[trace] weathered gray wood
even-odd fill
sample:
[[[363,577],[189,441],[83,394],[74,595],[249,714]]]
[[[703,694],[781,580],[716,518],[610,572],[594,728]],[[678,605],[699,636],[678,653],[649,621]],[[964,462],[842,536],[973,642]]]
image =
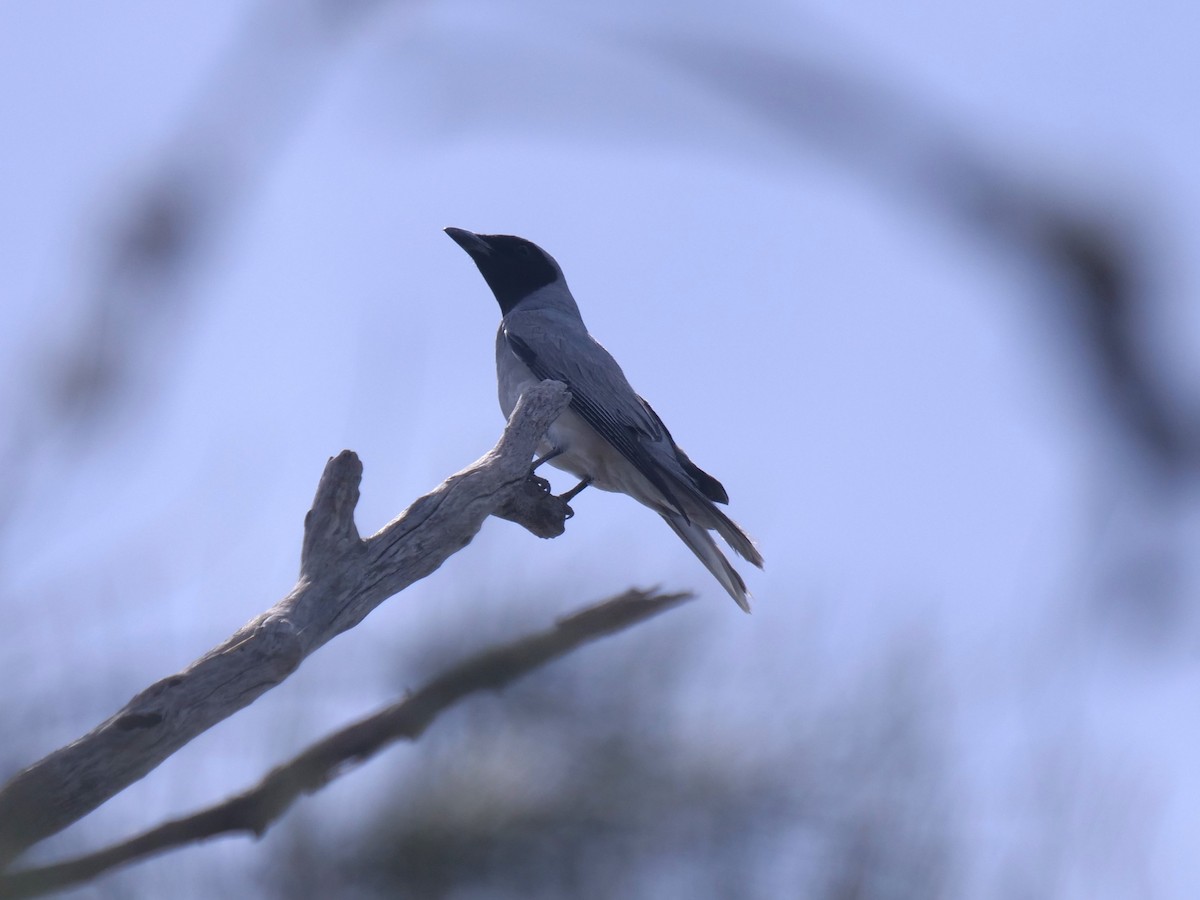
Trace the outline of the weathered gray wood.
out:
[[[539,476],[531,476],[511,494],[507,501],[493,512],[494,516],[516,522],[540,537],[551,538],[561,535],[565,530],[565,521],[572,516],[573,512],[567,502],[560,497],[550,494],[549,482]]]
[[[315,792],[396,741],[417,739],[439,714],[470,693],[501,688],[534,669],[591,641],[614,633],[690,599],[692,594],[632,590],[563,619],[547,630],[487,650],[455,666],[397,702],[322,739],[291,760],[275,768],[253,788],[189,816],[164,823],[137,836],[85,856],[52,865],[0,875],[0,898],[34,897],[86,881],[119,865],[219,835],[240,832],[261,835],[303,794]]]
[[[418,500],[375,535],[361,541],[353,520],[363,466],[352,451],[344,451],[327,464],[305,523],[299,581],[287,596],[179,673],[151,685],[93,731],[25,769],[0,790],[0,868],[30,846],[68,826],[146,774],[186,743],[286,679],[308,655],[338,634],[355,626],[385,599],[432,572],[473,538],[486,518],[499,509],[520,520],[521,509],[537,510],[536,498],[525,487],[536,446],[551,423],[569,402],[569,394],[560,382],[544,382],[527,392],[515,409],[501,438],[489,453]],[[547,515],[535,514],[527,527],[545,537]],[[539,488],[538,494],[555,506],[550,519],[570,508]],[[523,507],[510,502],[520,493]]]

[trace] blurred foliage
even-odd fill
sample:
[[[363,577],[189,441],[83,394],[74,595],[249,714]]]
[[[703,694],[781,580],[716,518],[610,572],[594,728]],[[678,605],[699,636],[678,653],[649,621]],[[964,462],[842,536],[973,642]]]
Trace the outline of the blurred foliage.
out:
[[[718,704],[700,726],[682,713],[683,703],[695,704],[690,683],[703,660],[686,634],[665,642],[661,635],[629,635],[618,649],[576,655],[496,698],[474,702],[422,739],[417,765],[379,780],[388,784],[342,833],[300,818],[289,823],[262,882],[277,897],[547,898],[678,897],[711,898],[934,898],[953,895],[954,841],[930,678],[934,655],[905,648],[885,657],[834,703],[820,685],[780,684],[790,702],[810,691],[809,717],[796,717],[796,731],[780,741],[732,732]],[[772,697],[745,700],[770,717]]]

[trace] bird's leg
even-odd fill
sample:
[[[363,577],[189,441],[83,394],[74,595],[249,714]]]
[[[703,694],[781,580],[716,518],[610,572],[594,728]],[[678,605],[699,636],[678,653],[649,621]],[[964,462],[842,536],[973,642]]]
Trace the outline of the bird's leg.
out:
[[[527,477],[528,480],[536,484],[544,493],[551,494],[551,486],[548,480],[535,474],[538,467],[563,453],[562,449],[556,448],[546,454],[534,460]]]
[[[535,459],[531,467],[531,473],[535,471],[542,465],[561,455],[564,451],[560,448],[555,448],[544,455]]]
[[[559,499],[568,503],[576,496],[592,483],[592,477],[586,477],[579,482],[576,486],[563,494],[559,495]]]

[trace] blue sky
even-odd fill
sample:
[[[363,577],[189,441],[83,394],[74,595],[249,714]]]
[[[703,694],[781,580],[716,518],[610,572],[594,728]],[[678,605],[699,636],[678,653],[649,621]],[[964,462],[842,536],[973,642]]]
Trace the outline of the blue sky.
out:
[[[536,623],[632,584],[695,588],[715,666],[702,692],[741,685],[749,727],[771,732],[770,705],[799,648],[836,689],[891,642],[919,630],[939,647],[973,896],[987,897],[996,872],[1038,840],[1019,798],[1036,760],[1079,757],[1078,798],[1118,785],[1114,811],[1071,807],[1082,823],[1056,896],[1193,896],[1200,882],[1189,837],[1197,832],[1196,729],[1180,727],[1197,689],[1194,613],[1183,613],[1170,641],[1130,644],[1096,609],[1126,559],[1170,557],[1184,608],[1197,588],[1195,487],[1180,491],[1167,511],[1144,489],[1071,344],[1026,270],[915,196],[902,157],[883,171],[799,137],[659,54],[666,41],[718,40],[824,66],[909,99],[1026,186],[1142,230],[1156,274],[1146,339],[1185,392],[1195,396],[1200,200],[1194,10],[1187,5],[890,3],[702,5],[567,10],[545,3],[383,5],[341,41],[312,40],[304,22],[258,36],[305,50],[282,85],[248,67],[232,87],[212,78],[249,16],[250,4],[229,0],[184,9],[148,3],[45,3],[0,10],[0,120],[10,123],[0,167],[5,265],[0,268],[0,399],[13,422],[38,416],[45,361],[79,334],[107,223],[162,160],[207,155],[251,162],[204,261],[129,346],[132,383],[102,430],[41,445],[2,548],[5,664],[24,673],[34,706],[73,686],[81,671],[109,685],[45,728],[44,751],[90,727],[141,686],[187,663],[288,590],[295,575],[302,518],[326,457],[349,446],[366,464],[358,526],[367,534],[492,445],[503,423],[495,399],[492,339],[499,313],[478,273],[441,227],[522,234],[544,246],[563,266],[588,323],[695,460],[727,485],[733,516],[759,541],[768,566],[747,574],[756,614],[744,618],[657,518],[623,497],[586,492],[564,538],[545,543],[496,520],[463,553],[305,664],[294,689],[392,670],[396,643],[411,631],[452,634],[462,621]],[[98,816],[184,810],[254,776],[266,752],[259,748],[191,785],[170,764]],[[311,724],[315,732],[375,705],[383,695],[347,686]],[[223,147],[198,146],[183,122],[230,122],[244,138]],[[226,724],[238,746],[255,747],[253,721]]]

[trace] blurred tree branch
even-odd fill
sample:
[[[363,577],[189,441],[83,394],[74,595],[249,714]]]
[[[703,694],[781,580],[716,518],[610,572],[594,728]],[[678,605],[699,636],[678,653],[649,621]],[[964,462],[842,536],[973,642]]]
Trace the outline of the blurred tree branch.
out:
[[[229,235],[236,212],[249,197],[313,93],[323,66],[338,58],[334,50],[384,0],[358,0],[354,2],[258,0],[232,44],[211,71],[206,83],[181,116],[174,136],[128,192],[121,207],[105,222],[85,291],[88,299],[81,312],[87,325],[54,358],[45,402],[64,422],[83,427],[113,406],[129,383],[140,345],[152,339],[147,324],[183,303],[186,290],[201,272],[197,262]]]
[[[546,630],[483,652],[454,667],[396,703],[321,740],[270,773],[253,788],[192,815],[166,823],[106,849],[63,863],[0,875],[0,898],[25,897],[41,894],[94,878],[109,869],[150,855],[223,834],[245,832],[260,836],[304,794],[312,794],[398,739],[416,740],[443,711],[471,693],[502,688],[525,674],[589,642],[624,629],[690,599],[692,594],[632,590],[567,617]]]
[[[86,232],[95,249],[70,265],[84,273],[74,326],[33,342],[30,372],[7,375],[32,383],[23,407],[10,416],[0,439],[0,534],[12,523],[32,485],[33,462],[59,444],[78,448],[122,405],[137,377],[152,365],[149,357],[171,339],[165,326],[185,308],[188,295],[204,273],[203,263],[235,233],[232,225],[312,97],[324,68],[339,58],[335,51],[361,24],[386,3],[382,0],[357,0],[353,2],[257,0],[232,43],[210,71],[205,84],[181,114],[173,135],[121,194],[119,202]]]
[[[544,381],[522,396],[500,440],[488,454],[417,501],[374,536],[360,540],[353,518],[363,468],[354,452],[344,451],[327,464],[305,523],[299,581],[288,595],[184,670],[149,687],[93,731],[22,771],[0,790],[0,868],[34,844],[68,826],[146,774],[189,741],[286,679],[308,655],[338,634],[355,626],[384,600],[437,569],[450,556],[468,544],[488,516],[496,512],[521,520],[524,512],[540,504],[548,508],[527,524],[534,533],[545,536],[547,519],[562,521],[571,513],[566,503],[537,488],[528,490],[530,460],[545,431],[570,400],[562,384]]]
[[[1101,215],[1105,197],[1073,198],[1061,187],[1037,177],[1037,171],[1003,162],[995,149],[967,137],[958,123],[913,93],[869,78],[860,71],[822,62],[816,54],[781,54],[721,37],[682,37],[674,35],[629,38],[626,43],[678,69],[780,129],[786,136],[814,145],[838,161],[929,208],[953,224],[970,232],[1037,275],[1049,310],[1066,305],[1071,334],[1083,358],[1091,364],[1091,380],[1118,431],[1127,436],[1149,468],[1168,479],[1200,472],[1200,411],[1190,407],[1160,358],[1147,347],[1149,294],[1148,259],[1135,215]]]

